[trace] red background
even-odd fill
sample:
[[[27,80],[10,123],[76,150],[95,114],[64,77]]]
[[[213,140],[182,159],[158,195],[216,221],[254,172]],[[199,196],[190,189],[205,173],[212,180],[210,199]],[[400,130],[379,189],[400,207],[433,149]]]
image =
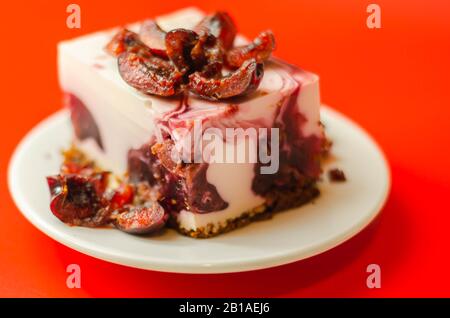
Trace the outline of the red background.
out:
[[[131,1],[76,1],[82,9],[82,29],[68,30],[65,25],[67,1],[48,1],[2,1],[0,11],[1,53],[1,126],[0,185],[2,221],[0,225],[0,296],[164,296],[192,297],[197,296],[375,296],[450,296],[449,217],[449,192],[450,169],[448,162],[450,111],[449,74],[450,40],[450,5],[444,1],[337,1],[297,1],[232,1]],[[7,189],[6,178],[7,165],[15,146],[31,127],[60,108],[60,95],[56,72],[56,43],[64,39],[171,11],[194,3],[204,10],[227,9],[233,15],[242,33],[251,37],[269,26],[275,31],[279,45],[275,55],[321,75],[322,100],[357,121],[374,136],[386,153],[392,170],[393,186],[386,206],[377,221],[353,239],[322,255],[281,267],[253,272],[221,275],[181,275],[139,270],[103,262],[69,249],[45,236],[24,219],[13,203]],[[370,30],[366,27],[366,6],[372,2],[380,3],[382,10],[382,29]],[[366,287],[366,266],[372,263],[380,264],[382,272],[382,288],[374,291]],[[66,288],[66,265],[78,263],[82,270],[82,289]]]

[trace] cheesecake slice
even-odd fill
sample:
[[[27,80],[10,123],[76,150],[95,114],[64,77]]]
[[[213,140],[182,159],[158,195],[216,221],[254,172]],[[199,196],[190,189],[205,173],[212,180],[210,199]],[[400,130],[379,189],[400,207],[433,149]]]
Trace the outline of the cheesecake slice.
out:
[[[274,58],[258,61],[259,56],[235,70],[224,67],[219,74],[205,81],[201,72],[196,73],[203,82],[193,88],[194,75],[189,75],[189,84],[182,83],[168,96],[151,94],[153,87],[142,88],[141,82],[129,80],[123,68],[134,66],[123,63],[105,49],[120,29],[112,29],[62,42],[58,45],[58,65],[60,85],[64,94],[65,106],[70,109],[76,148],[102,168],[121,178],[136,189],[145,184],[156,195],[150,200],[156,200],[166,213],[168,222],[182,233],[194,237],[208,237],[236,228],[263,213],[287,209],[308,202],[319,194],[315,184],[321,173],[320,160],[326,144],[320,117],[319,81],[317,76]],[[175,29],[194,30],[206,15],[193,7],[155,18],[161,32],[168,32]],[[252,63],[261,67],[260,71],[254,70],[252,81],[259,77],[252,91],[236,96],[225,95],[240,85],[247,85],[240,76],[230,90],[211,93],[211,83],[232,78],[245,67],[251,67]],[[139,33],[144,23],[136,23],[125,27],[132,32]],[[234,40],[234,47],[250,43],[239,34]],[[180,75],[170,77],[185,82],[188,77],[177,66]],[[193,89],[182,94],[175,92],[185,85]],[[265,158],[260,155],[265,145],[262,141],[266,142]],[[130,61],[141,57],[137,55],[130,57]]]

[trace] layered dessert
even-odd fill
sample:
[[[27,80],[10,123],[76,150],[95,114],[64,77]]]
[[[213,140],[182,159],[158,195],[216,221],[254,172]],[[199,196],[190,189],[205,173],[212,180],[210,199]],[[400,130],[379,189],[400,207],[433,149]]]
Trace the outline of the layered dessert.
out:
[[[154,232],[168,225],[191,237],[210,237],[233,229],[264,215],[298,206],[310,201],[319,194],[316,183],[321,173],[321,157],[327,145],[320,119],[319,81],[317,76],[272,57],[276,39],[269,29],[250,41],[238,34],[234,20],[225,12],[206,14],[196,9],[190,8],[167,15],[63,42],[58,45],[58,64],[60,84],[64,94],[64,104],[70,110],[75,142],[64,154],[64,162],[58,175],[47,177],[52,198],[51,209],[55,216],[67,224],[92,227],[110,225],[129,233],[141,234]]]

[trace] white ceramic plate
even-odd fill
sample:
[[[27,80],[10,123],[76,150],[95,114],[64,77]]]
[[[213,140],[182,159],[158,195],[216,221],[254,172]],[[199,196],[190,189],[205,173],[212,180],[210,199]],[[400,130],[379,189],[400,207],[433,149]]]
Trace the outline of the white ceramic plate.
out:
[[[49,209],[49,195],[45,176],[57,173],[61,161],[60,150],[70,145],[72,134],[68,113],[64,111],[58,112],[42,122],[29,133],[18,146],[10,162],[8,179],[9,187],[16,204],[28,220],[44,233],[63,244],[88,255],[118,264],[159,271],[191,273],[218,273],[254,270],[288,263],[309,257],[332,248],[355,235],[371,222],[381,209],[386,199],[390,186],[390,173],[382,152],[368,134],[344,116],[324,106],[321,112],[328,136],[333,140],[333,160],[326,164],[324,170],[337,167],[345,171],[348,181],[343,183],[330,183],[325,175],[320,185],[321,195],[314,203],[276,214],[271,220],[255,222],[245,227],[211,239],[193,239],[181,235],[172,230],[167,230],[161,235],[154,237],[142,237],[129,235],[113,229],[95,229],[67,226],[54,217]]]

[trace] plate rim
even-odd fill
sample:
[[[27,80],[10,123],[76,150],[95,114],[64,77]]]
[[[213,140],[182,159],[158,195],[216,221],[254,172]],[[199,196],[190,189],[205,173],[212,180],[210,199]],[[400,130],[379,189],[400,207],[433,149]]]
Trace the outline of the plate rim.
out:
[[[380,158],[385,175],[386,184],[377,205],[367,216],[339,235],[324,243],[313,244],[300,250],[294,249],[288,252],[274,253],[267,256],[249,259],[242,261],[231,260],[225,261],[204,263],[174,262],[168,263],[157,259],[147,257],[137,260],[124,252],[119,254],[100,248],[96,248],[95,244],[90,247],[77,240],[70,239],[37,217],[32,208],[22,194],[16,190],[18,181],[14,177],[17,163],[27,147],[44,130],[49,129],[50,124],[54,121],[61,120],[67,116],[67,109],[62,109],[52,114],[41,121],[25,134],[14,150],[8,163],[7,180],[9,192],[16,206],[23,216],[40,231],[54,240],[72,249],[95,258],[124,266],[163,272],[194,274],[208,274],[229,273],[251,271],[279,266],[302,260],[323,253],[340,245],[356,235],[369,225],[380,213],[388,198],[392,184],[390,167],[387,158],[379,145],[367,131],[357,123],[338,111],[322,103],[320,112],[325,112],[359,131],[373,146]]]

